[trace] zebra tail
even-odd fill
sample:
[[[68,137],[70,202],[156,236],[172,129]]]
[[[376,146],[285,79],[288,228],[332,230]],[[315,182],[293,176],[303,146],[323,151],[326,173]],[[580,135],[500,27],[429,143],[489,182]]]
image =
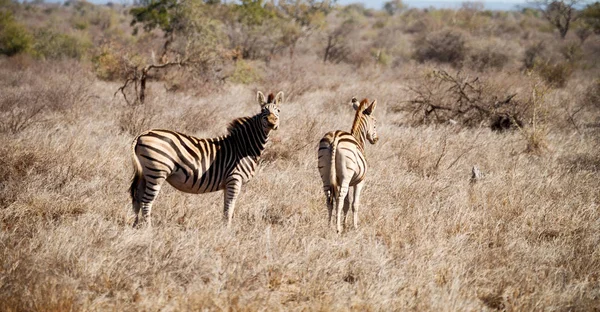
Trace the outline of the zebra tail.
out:
[[[329,179],[333,198],[337,198],[338,189],[337,184],[336,160],[336,152],[338,143],[338,139],[335,135],[334,138],[330,146],[331,152],[331,156],[330,169],[329,171],[330,175]]]
[[[137,143],[139,136],[138,136],[133,140],[132,147],[132,161],[134,169],[134,172],[131,185],[130,188],[130,195],[133,201],[135,202],[136,198],[138,186],[144,180],[142,172],[142,168],[138,158],[135,153],[135,147]]]

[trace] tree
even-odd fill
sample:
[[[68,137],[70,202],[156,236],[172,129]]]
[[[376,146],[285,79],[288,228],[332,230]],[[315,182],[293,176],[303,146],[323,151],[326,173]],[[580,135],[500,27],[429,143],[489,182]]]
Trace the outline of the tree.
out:
[[[323,62],[326,63],[328,62],[337,63],[347,60],[348,56],[351,51],[350,47],[350,43],[348,38],[350,34],[354,32],[361,26],[357,23],[356,18],[353,14],[345,17],[343,13],[339,13],[334,17],[341,20],[330,24],[336,26],[330,29],[326,29],[324,33],[327,39],[324,52]]]
[[[281,37],[278,25],[279,20],[275,7],[269,3],[265,4],[263,0],[241,0],[240,2],[232,5],[231,15],[224,19],[228,29],[228,35],[233,48],[239,51],[243,59],[253,59],[261,57],[268,58],[269,51],[274,49],[275,44]]]
[[[390,15],[392,16],[405,10],[406,8],[405,4],[400,0],[391,0],[389,1],[384,3],[383,9]]]
[[[600,34],[600,2],[596,2],[588,5],[585,9],[581,11],[580,17],[583,23],[594,31],[595,34]]]
[[[149,77],[151,71],[165,69],[171,67],[184,67],[193,72],[205,75],[216,65],[223,61],[227,54],[223,52],[221,47],[223,40],[221,30],[221,24],[208,13],[212,11],[210,1],[178,0],[140,0],[141,6],[131,9],[130,14],[134,17],[131,23],[134,27],[140,23],[145,31],[152,31],[158,28],[164,33],[165,40],[160,59],[157,63],[153,58],[148,63],[128,61],[126,82],[116,91],[122,93],[125,99],[129,103],[124,91],[129,86],[133,86],[136,96],[133,104],[144,103],[145,97],[146,82]],[[137,28],[133,31],[137,32]]]
[[[532,2],[534,3],[542,13],[545,19],[549,21],[552,25],[558,29],[562,40],[564,39],[569,30],[572,23],[576,18],[575,6],[583,0],[569,0],[565,1],[561,0],[560,1],[550,0],[537,0]]]
[[[6,11],[0,10],[0,54],[4,54],[9,56],[28,51],[31,48],[33,40],[31,35],[24,26],[15,21],[15,19],[10,11]]]
[[[290,21],[282,28],[283,32],[282,40],[284,45],[290,48],[290,58],[293,59],[296,46],[301,39],[310,36],[314,30],[321,28],[325,25],[325,18],[333,9],[333,5],[336,1],[325,0],[321,1],[313,0],[279,0],[278,7],[282,13],[284,18]]]
[[[130,9],[130,13],[133,17],[131,24],[131,26],[136,26],[134,29],[134,35],[138,32],[137,24],[142,24],[144,30],[148,32],[158,28],[162,30],[166,39],[163,48],[161,55],[161,61],[164,61],[170,45],[174,41],[176,32],[181,30],[182,24],[178,19],[182,16],[178,10],[181,5],[181,1],[177,0],[140,0],[138,4],[141,6]]]

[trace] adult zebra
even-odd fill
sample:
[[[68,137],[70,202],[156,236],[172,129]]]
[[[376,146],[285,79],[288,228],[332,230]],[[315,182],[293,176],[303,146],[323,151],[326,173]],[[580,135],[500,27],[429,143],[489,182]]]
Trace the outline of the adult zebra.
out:
[[[266,100],[264,94],[259,91],[256,96],[262,111],[253,117],[244,117],[233,120],[228,127],[228,134],[220,137],[204,139],[169,130],[154,129],[144,132],[134,139],[132,144],[134,175],[130,190],[135,218],[134,227],[138,225],[138,214],[141,208],[141,221],[150,224],[150,216],[152,205],[165,180],[179,191],[197,194],[224,190],[224,218],[230,227],[236,199],[240,192],[242,184],[250,180],[255,174],[258,163],[272,130],[277,130],[279,126],[280,105],[283,100],[283,92],[279,92],[276,97],[271,93]]]
[[[327,199],[329,224],[331,224],[332,213],[335,198],[337,217],[337,232],[342,233],[341,213],[350,186],[354,186],[354,194],[352,206],[354,227],[358,228],[358,210],[361,190],[364,186],[367,167],[364,150],[365,141],[375,144],[378,140],[376,129],[376,120],[372,114],[376,107],[377,101],[375,100],[369,105],[368,99],[363,99],[359,104],[357,99],[353,98],[352,103],[356,113],[350,133],[341,130],[329,132],[320,140],[318,152],[318,166],[323,183],[323,189]],[[344,224],[346,217],[348,207],[344,211]]]

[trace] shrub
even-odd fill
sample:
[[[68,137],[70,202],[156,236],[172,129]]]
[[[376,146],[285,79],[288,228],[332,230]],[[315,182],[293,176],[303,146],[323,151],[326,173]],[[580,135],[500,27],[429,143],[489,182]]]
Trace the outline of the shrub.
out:
[[[581,103],[585,106],[589,106],[593,108],[597,111],[600,111],[600,78],[598,78],[587,88],[584,94],[583,99],[583,103]]]
[[[125,73],[126,67],[122,56],[113,44],[105,44],[100,47],[100,49],[92,58],[92,62],[95,74],[99,79],[110,81],[125,79]]]
[[[541,56],[542,54],[545,50],[545,46],[542,41],[528,47],[525,51],[523,61],[523,67],[528,70],[529,70],[533,69],[536,64],[536,63]]]
[[[560,47],[560,52],[566,61],[570,63],[575,64],[583,59],[583,51],[581,45],[577,43],[568,43]]]
[[[37,56],[46,59],[55,59],[68,58],[83,59],[92,45],[87,38],[81,38],[61,33],[56,32],[50,29],[40,29],[35,35],[36,42],[33,48]]]
[[[503,130],[522,124],[521,120],[527,118],[528,108],[527,101],[522,101],[516,97],[516,93],[510,93],[507,89],[498,91],[499,87],[478,77],[474,77],[461,73],[451,74],[442,70],[436,70],[427,74],[416,82],[409,90],[412,96],[407,106],[397,109],[411,112],[413,125],[453,123],[468,127],[489,126],[496,130]]]
[[[20,53],[28,51],[32,44],[32,36],[23,25],[15,22],[14,18],[10,12],[4,12],[0,11],[0,53],[10,56]]]
[[[260,75],[252,65],[251,63],[243,60],[238,60],[235,64],[235,68],[233,73],[230,79],[233,82],[237,83],[248,84],[260,80]]]
[[[550,85],[557,88],[561,88],[565,86],[573,72],[573,65],[567,62],[559,62],[557,63],[546,62],[537,64],[535,68],[541,77]]]
[[[489,68],[500,69],[508,62],[509,58],[508,56],[495,47],[491,46],[486,47],[473,51],[469,58],[472,66],[477,70],[482,71]]]
[[[40,63],[25,69],[20,66],[2,64],[6,75],[1,77],[4,88],[0,95],[0,133],[8,133],[15,134],[23,131],[35,125],[49,121],[52,116],[60,115],[63,120],[68,116],[63,113],[77,114],[78,108],[89,99],[88,89],[89,85],[86,75],[73,63],[60,63],[56,62],[49,66],[40,66]],[[56,75],[56,72],[67,71],[62,75]]]
[[[549,89],[536,84],[533,88],[531,95],[528,100],[528,106],[530,109],[531,116],[527,128],[519,127],[520,132],[527,143],[525,153],[540,154],[548,148],[547,137],[549,130],[544,118],[547,114],[547,107],[544,100],[549,91]]]
[[[464,59],[467,51],[465,38],[461,33],[450,29],[446,29],[428,34],[425,38],[418,38],[414,43],[416,48],[414,55],[415,59],[421,62],[430,61],[428,60],[451,64],[459,67]]]

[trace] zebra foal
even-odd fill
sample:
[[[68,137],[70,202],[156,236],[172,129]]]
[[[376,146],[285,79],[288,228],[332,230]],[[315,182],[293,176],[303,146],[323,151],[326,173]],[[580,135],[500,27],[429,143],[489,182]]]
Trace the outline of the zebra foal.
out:
[[[224,190],[224,220],[231,226],[236,201],[242,185],[250,180],[255,174],[260,157],[267,144],[271,131],[279,129],[280,105],[283,101],[283,92],[279,92],[276,97],[271,93],[266,100],[263,93],[258,90],[257,99],[262,109],[257,115],[235,119],[228,125],[228,134],[214,138],[200,138],[169,130],[155,129],[144,132],[135,138],[132,144],[134,175],[130,188],[133,210],[135,217],[134,228],[140,221],[151,224],[150,215],[153,203],[165,181],[180,191],[198,194]],[[137,218],[141,209],[141,220]]]
[[[361,191],[364,186],[367,167],[364,149],[365,141],[375,144],[378,140],[376,128],[376,119],[372,115],[378,101],[374,100],[370,105],[368,99],[364,99],[359,104],[357,98],[352,98],[353,107],[356,111],[354,121],[350,133],[339,130],[326,133],[319,143],[318,156],[318,166],[328,207],[328,221],[330,225],[334,203],[336,205],[337,219],[337,232],[342,233],[342,223],[341,214],[350,185],[354,188],[352,208],[354,228],[358,228],[358,211]],[[344,225],[346,220],[347,208],[344,212]]]

